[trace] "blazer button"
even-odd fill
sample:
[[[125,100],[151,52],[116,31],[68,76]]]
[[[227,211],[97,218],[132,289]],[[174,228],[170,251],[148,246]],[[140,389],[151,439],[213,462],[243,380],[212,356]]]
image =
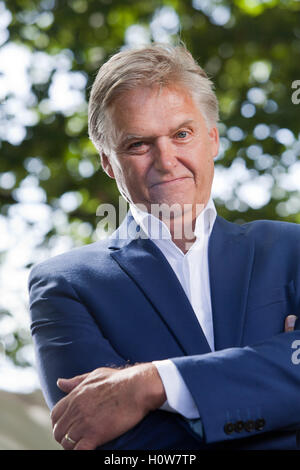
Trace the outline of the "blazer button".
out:
[[[262,418],[255,420],[255,429],[259,431],[263,429],[265,425],[265,420]]]
[[[245,422],[244,427],[247,432],[252,432],[255,428],[255,422],[253,420],[249,420]]]
[[[234,430],[234,426],[233,423],[229,422],[225,424],[224,428],[224,432],[228,435],[232,434]]]
[[[234,428],[235,432],[240,433],[244,428],[244,422],[242,421],[237,421],[234,426]]]

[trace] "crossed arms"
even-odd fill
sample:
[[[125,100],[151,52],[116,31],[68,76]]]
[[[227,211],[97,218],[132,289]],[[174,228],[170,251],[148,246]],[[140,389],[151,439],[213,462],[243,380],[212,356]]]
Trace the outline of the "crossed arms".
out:
[[[167,397],[161,380],[156,368],[152,363],[145,363],[117,369],[104,367],[98,368],[91,372],[68,379],[59,378],[57,385],[67,395],[54,406],[51,415],[55,439],[66,449],[85,450],[92,450],[118,437],[135,426],[150,412],[159,408],[165,401]],[[285,321],[285,333],[292,332],[297,317],[289,314]]]
[[[41,382],[47,403],[51,407],[55,438],[66,448],[91,449],[108,444],[109,448],[121,449],[134,448],[167,448],[188,449],[201,447],[202,438],[191,433],[180,414],[158,410],[166,398],[159,376],[150,361],[171,358],[177,367],[196,403],[205,433],[204,445],[244,436],[240,435],[225,436],[223,430],[227,409],[238,422],[238,410],[260,418],[258,407],[267,422],[263,432],[299,426],[300,408],[299,398],[300,368],[291,362],[291,344],[299,338],[299,330],[283,332],[281,312],[280,304],[273,304],[251,316],[254,339],[246,342],[252,345],[257,337],[261,337],[259,329],[264,328],[263,337],[270,339],[251,346],[230,348],[208,353],[190,353],[185,356],[175,337],[131,279],[114,266],[112,259],[100,258],[96,249],[91,255],[88,263],[82,263],[82,252],[78,251],[46,263],[33,270],[30,279],[32,330]],[[294,302],[285,313],[297,313],[298,302]],[[99,278],[99,263],[110,275]],[[113,282],[118,282],[119,297],[111,288]],[[265,326],[272,325],[270,329],[264,327],[261,318],[268,319]],[[67,433],[76,444],[65,439]],[[59,377],[73,379],[60,381],[56,384]],[[83,251],[89,253],[93,246]]]

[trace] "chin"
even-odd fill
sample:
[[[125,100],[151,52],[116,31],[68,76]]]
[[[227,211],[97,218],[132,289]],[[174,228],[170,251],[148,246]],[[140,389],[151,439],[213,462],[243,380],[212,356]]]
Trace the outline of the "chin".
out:
[[[183,215],[184,211],[188,213],[191,209],[192,202],[186,198],[180,200],[178,197],[170,198],[164,197],[157,201],[152,200],[151,203],[152,208],[151,212],[155,212],[154,211],[156,207],[162,214],[165,207],[165,216],[168,217],[170,216],[175,218]]]

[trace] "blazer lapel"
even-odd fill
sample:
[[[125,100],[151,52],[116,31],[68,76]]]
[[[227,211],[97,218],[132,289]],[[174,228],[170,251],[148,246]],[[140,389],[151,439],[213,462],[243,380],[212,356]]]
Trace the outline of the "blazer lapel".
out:
[[[209,246],[209,266],[211,297],[214,329],[215,349],[219,350],[231,347],[241,346],[242,342],[242,336],[249,285],[254,257],[254,242],[247,237],[243,227],[228,222],[220,217],[217,217],[210,239]]]
[[[110,245],[111,251],[111,255],[120,266],[133,280],[142,291],[148,300],[153,306],[157,313],[167,325],[170,331],[176,339],[183,353],[187,355],[203,354],[211,350],[190,303],[176,275],[168,262],[162,253],[151,240],[145,237],[144,232],[140,232],[134,240],[122,239],[117,234]],[[134,225],[134,221],[133,217],[129,215],[123,223],[118,232],[123,232],[124,238],[124,224],[131,225],[130,230],[132,237]]]

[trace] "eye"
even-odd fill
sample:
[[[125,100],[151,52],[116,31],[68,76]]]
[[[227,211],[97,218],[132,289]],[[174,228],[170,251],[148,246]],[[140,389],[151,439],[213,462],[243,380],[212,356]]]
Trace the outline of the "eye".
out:
[[[141,147],[144,143],[145,142],[139,141],[135,142],[133,142],[130,146],[130,148],[137,148]]]
[[[132,141],[134,142],[130,143],[127,149],[128,152],[135,153],[140,153],[138,154],[144,153],[148,151],[149,146],[146,142],[142,141]]]
[[[183,130],[184,131],[179,131],[176,135],[177,138],[182,139],[186,138],[188,136],[188,132]]]

